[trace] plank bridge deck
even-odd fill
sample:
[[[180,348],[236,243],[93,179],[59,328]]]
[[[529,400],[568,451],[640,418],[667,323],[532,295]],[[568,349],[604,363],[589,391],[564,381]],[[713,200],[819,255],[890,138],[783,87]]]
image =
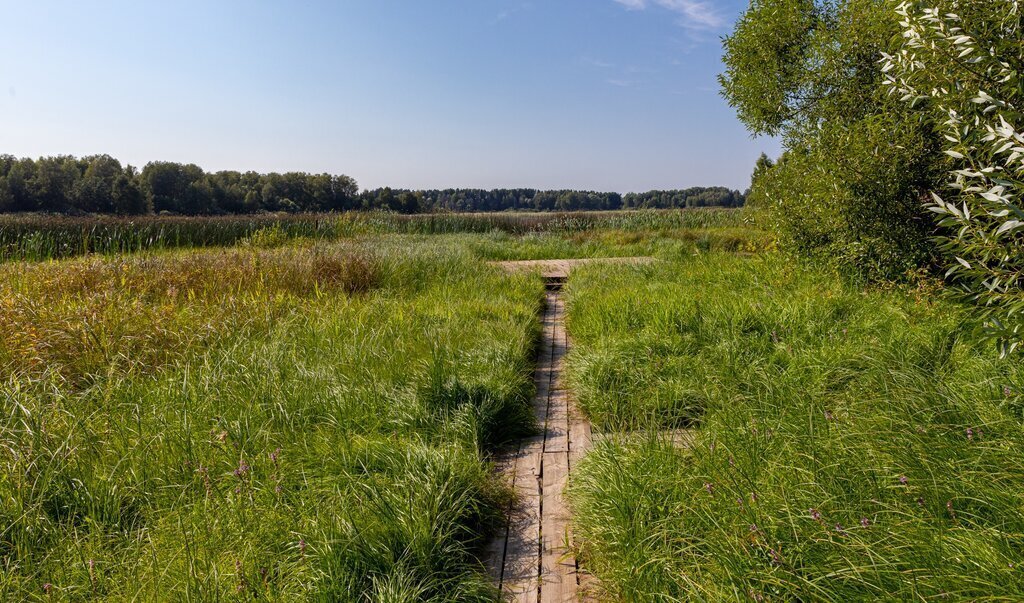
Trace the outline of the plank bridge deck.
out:
[[[580,571],[573,555],[569,511],[564,496],[570,472],[592,442],[590,426],[575,410],[563,384],[562,370],[568,342],[564,324],[564,304],[560,289],[566,273],[545,274],[548,283],[541,350],[535,372],[536,392],[532,405],[543,434],[520,441],[518,447],[499,459],[498,467],[510,482],[516,494],[516,508],[512,509],[506,533],[492,543],[488,563],[493,579],[500,586],[504,600],[535,603],[590,601],[591,582],[586,574]]]

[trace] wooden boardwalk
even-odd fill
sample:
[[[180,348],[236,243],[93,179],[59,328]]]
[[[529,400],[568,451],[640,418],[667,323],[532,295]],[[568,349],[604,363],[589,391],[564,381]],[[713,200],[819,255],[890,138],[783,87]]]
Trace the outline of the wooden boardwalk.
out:
[[[565,274],[546,275],[548,284],[541,350],[535,374],[536,390],[533,407],[543,434],[522,441],[517,448],[499,460],[499,469],[511,483],[517,495],[516,508],[512,509],[506,533],[492,543],[488,563],[491,573],[505,600],[533,603],[589,601],[587,576],[580,572],[573,554],[569,512],[564,495],[570,472],[592,442],[590,427],[575,411],[563,385],[562,370],[568,342],[564,324],[564,303],[559,290]]]
[[[617,265],[644,265],[652,263],[656,260],[651,257],[630,257],[590,258],[568,259],[534,260],[492,262],[492,264],[510,272],[540,271],[545,278],[552,279],[566,279],[574,267],[592,264]]]

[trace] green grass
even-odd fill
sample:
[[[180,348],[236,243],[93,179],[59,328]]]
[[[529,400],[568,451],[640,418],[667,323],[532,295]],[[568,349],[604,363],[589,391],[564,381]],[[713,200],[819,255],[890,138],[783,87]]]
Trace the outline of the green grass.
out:
[[[301,236],[271,222],[256,228],[225,218],[201,226],[228,238],[197,241],[198,249],[111,247],[82,257],[53,261],[0,263],[0,520],[0,600],[210,600],[255,597],[276,600],[385,601],[493,601],[496,593],[483,575],[478,553],[506,507],[509,494],[490,473],[489,456],[501,443],[531,431],[532,362],[543,286],[536,276],[508,276],[485,264],[487,260],[653,254],[670,260],[712,249],[755,249],[765,237],[732,227],[706,228],[603,229],[515,234],[499,229],[443,235],[354,232],[328,236]],[[677,214],[651,213],[607,218],[624,221],[650,215],[673,225]],[[225,246],[242,233],[248,233],[236,247]],[[700,221],[698,212],[678,215]]]
[[[792,265],[773,255],[748,260],[729,254],[710,254],[647,267],[587,268],[574,274],[568,292],[569,329],[575,344],[568,360],[571,382],[586,413],[603,429],[623,434],[598,446],[574,474],[570,493],[583,556],[615,601],[744,600],[862,601],[871,600],[1020,600],[1024,587],[1024,445],[1024,369],[976,343],[972,323],[962,308],[937,301],[928,292],[864,291],[842,285],[836,277]],[[692,428],[693,446],[674,447],[657,430]]]
[[[0,600],[200,600],[237,599],[361,601],[491,601],[495,598],[475,554],[493,528],[508,495],[490,475],[486,457],[499,443],[530,430],[531,372],[542,286],[535,278],[506,276],[481,265],[469,252],[422,243],[387,249],[349,244],[191,252],[0,266],[0,363],[4,377],[0,385]]]
[[[566,226],[550,215],[540,228],[522,216],[439,218],[348,217],[331,235],[304,236],[268,223],[209,249],[138,248],[57,261],[6,261],[0,275],[0,600],[153,600],[494,601],[478,557],[511,495],[491,475],[488,460],[501,444],[533,429],[528,403],[543,286],[536,276],[508,276],[485,264],[489,260],[648,255],[662,260],[647,266],[578,267],[568,284],[568,326],[575,343],[566,367],[581,408],[608,437],[573,472],[571,496],[581,556],[614,601],[1007,599],[1024,594],[1024,367],[979,344],[967,309],[941,300],[931,290],[862,290],[772,253],[770,236],[741,227],[742,214],[637,212]],[[694,434],[691,447],[672,446],[666,434],[684,429]]]

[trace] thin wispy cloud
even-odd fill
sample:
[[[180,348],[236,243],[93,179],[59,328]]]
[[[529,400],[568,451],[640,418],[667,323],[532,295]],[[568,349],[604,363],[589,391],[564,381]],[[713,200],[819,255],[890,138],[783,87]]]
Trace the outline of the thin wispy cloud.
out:
[[[526,2],[499,12],[495,18],[490,23],[494,25],[506,20],[521,12],[534,9],[532,2]]]
[[[580,59],[583,64],[593,67],[601,69],[607,69],[614,68],[615,64],[610,62],[588,56],[584,56]]]
[[[716,29],[725,25],[725,20],[708,2],[700,0],[612,0],[629,10],[644,10],[651,6],[657,6],[680,15],[680,24],[690,29]]]

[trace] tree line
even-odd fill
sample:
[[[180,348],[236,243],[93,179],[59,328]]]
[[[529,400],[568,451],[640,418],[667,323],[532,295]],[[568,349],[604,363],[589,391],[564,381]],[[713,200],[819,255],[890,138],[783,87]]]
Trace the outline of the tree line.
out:
[[[683,190],[655,191],[622,195],[617,193],[569,190],[505,189],[484,190],[480,189],[455,189],[416,191],[386,188],[364,191],[360,196],[362,209],[384,209],[401,213],[449,212],[548,211],[595,211],[637,209],[662,209],[708,207],[742,207],[745,201],[744,193],[722,187],[695,187]]]
[[[42,157],[36,160],[2,155],[0,159],[0,212],[48,212],[135,215],[154,213],[189,215],[241,214],[264,212],[316,212],[355,209],[358,205],[358,186],[351,177],[326,174],[288,173],[284,174],[228,171],[208,173],[197,165],[168,162],[151,162],[140,171],[107,155],[99,155],[80,158],[69,156]]]
[[[0,155],[0,213],[39,212],[135,215],[149,214],[202,215],[249,214],[265,212],[322,212],[364,210],[384,210],[400,213],[526,211],[594,211],[638,208],[735,207],[743,205],[744,194],[721,187],[629,194],[572,190],[546,191],[531,189],[456,189],[417,191],[385,188],[360,192],[356,181],[345,175],[297,173],[267,173],[227,171],[208,173],[197,165],[168,162],[150,162],[140,171],[105,154],[85,157],[57,156],[35,159]]]

